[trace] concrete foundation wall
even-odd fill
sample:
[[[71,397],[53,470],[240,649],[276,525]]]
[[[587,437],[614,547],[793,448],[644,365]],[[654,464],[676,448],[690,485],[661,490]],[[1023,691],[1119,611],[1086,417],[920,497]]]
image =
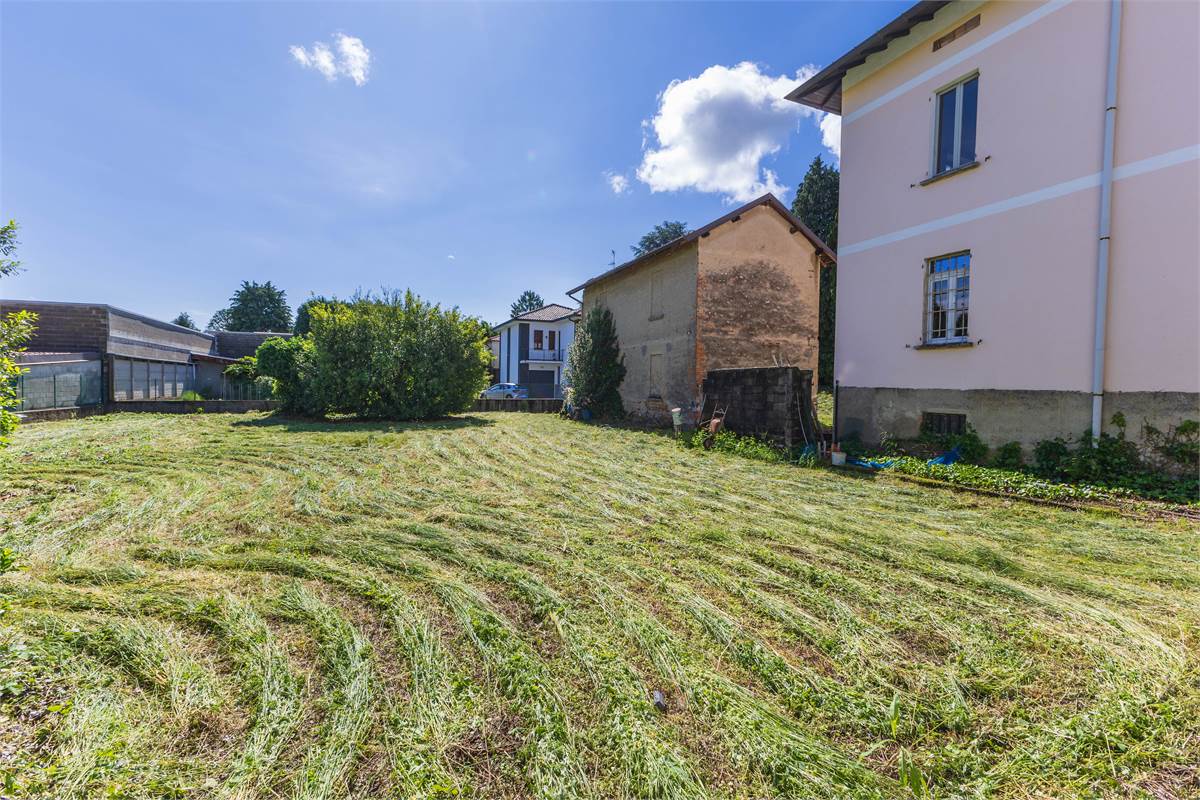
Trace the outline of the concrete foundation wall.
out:
[[[670,418],[669,408],[686,407],[697,398],[698,380],[695,370],[695,338],[696,292],[698,248],[694,242],[629,271],[588,287],[584,294],[584,319],[592,307],[603,304],[612,312],[627,372],[621,387],[622,400],[627,413],[635,417],[667,422]]]
[[[768,206],[758,206],[742,214],[741,219],[721,225],[699,240],[697,300],[696,374],[702,377],[710,370],[788,365],[812,371],[815,376],[818,364],[819,267],[814,246],[800,231],[792,232],[790,223]]]
[[[837,395],[838,436],[843,440],[857,432],[865,443],[875,444],[883,434],[900,439],[916,438],[919,434],[923,412],[961,413],[989,447],[1017,440],[1028,454],[1034,444],[1045,439],[1078,437],[1090,427],[1091,396],[1083,392],[1027,390],[964,390],[850,387],[840,386]],[[1200,419],[1200,394],[1185,392],[1122,392],[1105,394],[1105,432],[1115,433],[1109,422],[1116,412],[1125,415],[1127,437],[1137,442],[1143,441],[1143,428],[1147,423],[1163,431],[1187,419]]]

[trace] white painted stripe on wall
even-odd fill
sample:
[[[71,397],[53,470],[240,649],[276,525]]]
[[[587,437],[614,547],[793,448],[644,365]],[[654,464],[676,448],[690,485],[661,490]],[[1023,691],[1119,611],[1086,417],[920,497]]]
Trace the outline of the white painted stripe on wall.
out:
[[[1073,0],[1053,0],[994,32],[990,35],[918,75],[843,117],[842,125],[849,124],[876,109],[919,86],[933,78],[979,53],[1070,3]]]
[[[1100,182],[1100,172],[1092,174],[914,226],[838,248],[838,256],[850,255],[924,234],[1053,199],[1098,186]],[[1120,180],[1200,159],[1200,143],[1117,167],[1114,171],[1114,180]]]

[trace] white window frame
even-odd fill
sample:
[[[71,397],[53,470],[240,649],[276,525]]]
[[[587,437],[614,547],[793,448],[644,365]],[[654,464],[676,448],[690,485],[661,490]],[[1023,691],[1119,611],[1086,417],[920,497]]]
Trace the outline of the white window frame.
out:
[[[970,317],[971,267],[972,255],[970,250],[961,250],[928,258],[924,262],[924,306],[923,343],[932,345],[970,342]],[[934,310],[933,306],[935,281],[947,280],[945,336],[934,336]],[[933,272],[934,264],[945,259],[956,258],[964,255],[968,258],[966,267],[938,273]],[[966,296],[961,307],[959,303],[958,278],[966,276],[967,285],[963,292]],[[967,315],[967,327],[961,335],[956,332],[958,316],[960,312]]]
[[[976,161],[977,156],[964,163],[961,153],[962,115],[963,104],[962,99],[963,87],[972,80],[980,77],[980,71],[976,70],[943,86],[935,91],[932,98],[932,130],[929,174],[931,178],[951,172]],[[955,103],[954,148],[952,166],[939,171],[938,161],[941,103],[942,96],[953,91],[956,95]],[[978,94],[977,92],[976,113],[976,151],[978,151]]]

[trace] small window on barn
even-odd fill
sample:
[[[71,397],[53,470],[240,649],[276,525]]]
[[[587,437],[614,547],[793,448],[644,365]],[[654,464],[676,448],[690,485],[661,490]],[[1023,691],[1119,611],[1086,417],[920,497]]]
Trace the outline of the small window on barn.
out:
[[[922,432],[937,435],[959,435],[966,432],[966,415],[957,413],[925,412],[922,415]]]
[[[663,276],[661,271],[653,273],[650,277],[650,303],[649,320],[661,319],[664,315],[663,304],[664,306],[663,289]]]

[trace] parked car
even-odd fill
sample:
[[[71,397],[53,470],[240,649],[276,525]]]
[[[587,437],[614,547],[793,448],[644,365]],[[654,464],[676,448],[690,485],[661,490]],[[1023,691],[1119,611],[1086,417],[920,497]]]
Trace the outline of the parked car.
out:
[[[527,399],[529,396],[527,387],[511,383],[497,383],[485,390],[480,395],[480,399]]]

